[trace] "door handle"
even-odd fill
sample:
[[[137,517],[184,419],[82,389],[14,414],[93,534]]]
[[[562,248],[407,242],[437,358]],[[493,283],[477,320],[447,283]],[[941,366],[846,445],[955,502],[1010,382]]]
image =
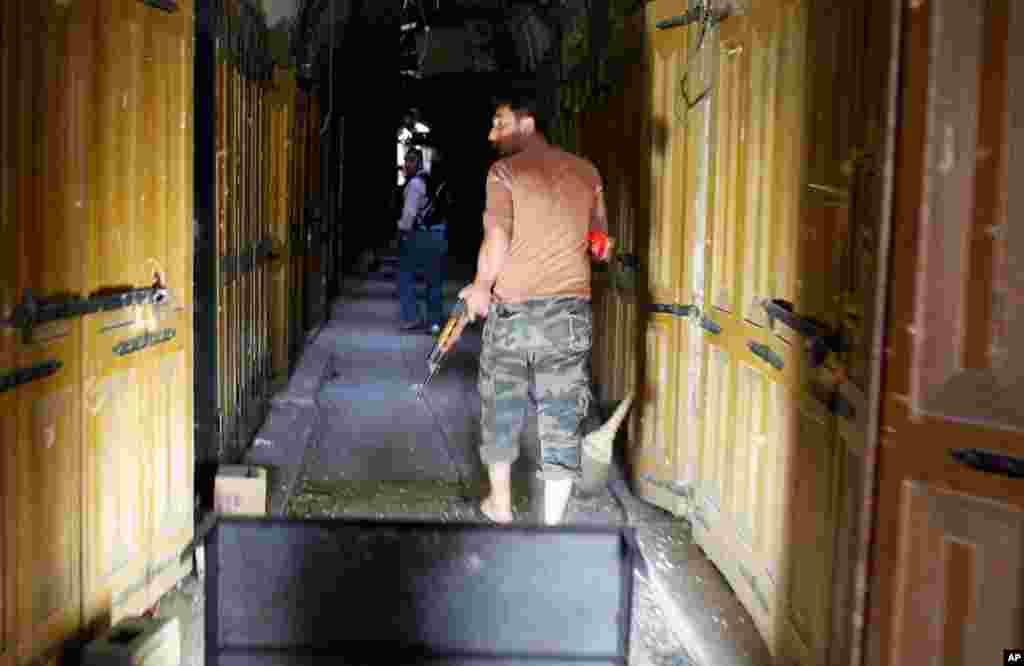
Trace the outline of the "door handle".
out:
[[[146,5],[169,13],[173,13],[177,12],[179,8],[177,2],[173,0],[141,0],[142,3]]]
[[[722,330],[721,326],[716,322],[705,315],[700,317],[700,327],[713,335],[717,335],[721,334]]]
[[[822,404],[832,414],[850,420],[856,419],[856,408],[835,388],[831,388],[819,382],[815,381],[809,385],[809,393]]]
[[[22,303],[16,306],[11,319],[5,324],[21,330],[26,338],[33,327],[45,323],[140,305],[159,305],[167,301],[168,295],[167,289],[160,285],[153,287],[123,290],[107,294],[102,294],[87,298],[74,298],[58,302],[46,303],[37,301],[30,289],[25,290]]]
[[[823,365],[829,353],[837,353],[847,351],[848,346],[840,330],[833,330],[826,324],[817,320],[794,313],[792,303],[781,299],[765,299],[762,304],[769,318],[769,325],[773,328],[776,321],[780,321],[808,340],[809,365],[814,369]]]
[[[1024,459],[994,452],[971,448],[964,449],[954,449],[950,451],[951,456],[956,462],[981,472],[1017,479],[1024,478]]]
[[[752,353],[760,358],[777,370],[782,370],[784,367],[784,361],[781,356],[772,350],[769,346],[755,342],[749,340],[748,347]]]
[[[663,303],[653,303],[647,308],[651,313],[669,314],[678,317],[684,318],[688,317],[696,311],[696,307],[691,304]]]
[[[52,360],[31,367],[19,369],[0,375],[0,393],[8,391],[28,383],[52,376],[58,372],[63,366],[62,362],[58,360]]]

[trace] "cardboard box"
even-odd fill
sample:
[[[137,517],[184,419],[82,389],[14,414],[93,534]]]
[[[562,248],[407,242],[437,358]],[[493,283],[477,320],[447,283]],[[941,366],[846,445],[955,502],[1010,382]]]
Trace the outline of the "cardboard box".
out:
[[[218,470],[215,480],[214,509],[218,513],[224,515],[265,516],[267,512],[267,470],[260,467],[244,465],[221,465]]]

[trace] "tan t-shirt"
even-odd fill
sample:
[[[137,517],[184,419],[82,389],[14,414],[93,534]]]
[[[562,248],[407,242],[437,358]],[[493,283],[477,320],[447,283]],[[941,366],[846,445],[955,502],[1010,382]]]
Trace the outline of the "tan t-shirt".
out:
[[[486,183],[487,199],[483,225],[500,225],[510,236],[509,254],[494,286],[495,296],[502,302],[516,303],[531,299],[567,295],[590,298],[590,259],[587,235],[590,230],[608,231],[601,176],[592,163],[538,139],[521,152],[498,161],[490,169]]]

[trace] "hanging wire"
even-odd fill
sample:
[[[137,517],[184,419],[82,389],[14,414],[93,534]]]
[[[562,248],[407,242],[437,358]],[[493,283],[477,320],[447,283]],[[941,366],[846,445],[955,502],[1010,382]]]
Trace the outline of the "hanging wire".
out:
[[[705,51],[705,43],[710,29],[716,26],[725,18],[726,14],[716,14],[713,9],[712,4],[709,0],[701,7],[700,30],[696,45],[691,49],[684,66],[684,71],[678,82],[678,89],[677,94],[682,104],[675,104],[675,114],[678,121],[683,122],[689,112],[710,96],[717,84],[718,76],[718,68],[713,69],[713,79],[697,96],[690,98],[688,91],[688,86],[693,64],[701,53]]]

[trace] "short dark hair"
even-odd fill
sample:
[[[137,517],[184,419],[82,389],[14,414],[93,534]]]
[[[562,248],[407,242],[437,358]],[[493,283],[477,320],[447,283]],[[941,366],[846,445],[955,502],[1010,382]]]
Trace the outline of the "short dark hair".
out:
[[[423,163],[423,158],[422,151],[418,148],[411,148],[407,150],[405,155],[405,159],[414,158],[421,164]]]
[[[520,119],[528,116],[534,119],[535,128],[538,132],[543,134],[546,127],[543,116],[539,96],[532,90],[512,89],[492,97],[492,108],[495,112],[502,107],[507,107]]]

